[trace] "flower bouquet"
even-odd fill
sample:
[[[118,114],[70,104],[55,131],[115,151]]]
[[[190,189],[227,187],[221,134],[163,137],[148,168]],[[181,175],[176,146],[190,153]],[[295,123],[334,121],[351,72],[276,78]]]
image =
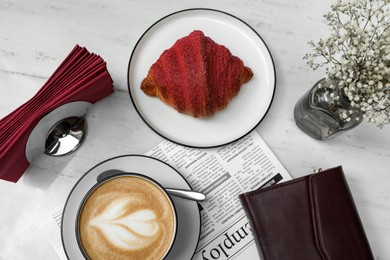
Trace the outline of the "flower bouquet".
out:
[[[390,123],[390,0],[357,0],[350,2],[344,2],[338,0],[331,6],[331,10],[324,15],[326,23],[330,28],[331,32],[328,38],[321,39],[317,42],[310,41],[309,44],[314,51],[304,56],[311,68],[316,69],[326,65],[326,80],[329,88],[335,90],[330,94],[337,100],[341,98],[348,100],[352,109],[340,109],[340,117],[346,121],[362,121],[358,116],[354,116],[353,110],[359,110],[363,118],[381,128],[385,125]]]

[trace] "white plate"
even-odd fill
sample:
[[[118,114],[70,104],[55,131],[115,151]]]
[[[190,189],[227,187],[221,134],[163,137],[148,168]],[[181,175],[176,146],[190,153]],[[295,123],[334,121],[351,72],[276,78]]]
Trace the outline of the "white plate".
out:
[[[76,221],[79,207],[85,195],[96,183],[96,179],[99,174],[110,169],[116,169],[128,172],[141,173],[154,179],[164,187],[168,187],[186,189],[191,189],[191,187],[181,174],[167,164],[159,160],[149,157],[141,155],[125,155],[107,160],[97,165],[88,171],[76,184],[72,190],[68,198],[63,211],[61,234],[63,246],[68,259],[84,259],[77,242],[76,235]],[[177,212],[178,219],[177,236],[174,244],[166,259],[191,259],[195,251],[198,244],[200,233],[200,215],[198,205],[196,202],[172,196]]]
[[[207,9],[190,9],[174,13],[163,18],[150,27],[140,38],[131,55],[128,70],[128,86],[131,99],[138,113],[148,126],[161,136],[173,142],[190,147],[204,148],[220,146],[237,140],[252,131],[263,119],[270,108],[274,95],[276,80],[275,70],[272,58],[266,45],[260,36],[247,24],[241,20],[229,14],[220,11]],[[150,67],[158,58],[163,51],[171,47],[177,39],[184,37],[196,29],[203,31],[205,35],[210,37],[216,42],[229,48],[232,54],[241,58],[246,66],[250,67],[254,74],[253,78],[243,86],[240,92],[229,104],[227,108],[206,119],[195,118],[178,112],[157,98],[146,96],[140,88],[141,82],[145,78]]]

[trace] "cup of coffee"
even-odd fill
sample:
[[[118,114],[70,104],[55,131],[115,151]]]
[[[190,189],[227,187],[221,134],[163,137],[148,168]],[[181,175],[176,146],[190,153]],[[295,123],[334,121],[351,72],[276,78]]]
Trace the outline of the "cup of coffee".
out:
[[[94,260],[99,259],[161,259],[165,258],[174,244],[177,228],[177,219],[176,210],[171,198],[164,188],[156,181],[146,176],[135,173],[122,173],[107,178],[99,182],[89,190],[80,206],[76,226],[76,231],[79,247],[86,259]]]

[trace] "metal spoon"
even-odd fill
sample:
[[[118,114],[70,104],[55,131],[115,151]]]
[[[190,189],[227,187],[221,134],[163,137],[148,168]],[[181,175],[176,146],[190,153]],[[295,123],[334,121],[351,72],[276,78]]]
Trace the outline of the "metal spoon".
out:
[[[177,189],[169,188],[165,188],[166,191],[171,195],[187,199],[201,202],[205,200],[206,196],[202,193],[190,190]]]
[[[179,189],[173,188],[165,188],[166,191],[171,195],[191,200],[200,202],[205,200],[206,196],[202,193],[190,190]],[[103,172],[97,176],[97,182],[100,182],[105,179],[114,175],[116,175],[124,173],[124,172],[119,170],[113,169],[111,169]]]

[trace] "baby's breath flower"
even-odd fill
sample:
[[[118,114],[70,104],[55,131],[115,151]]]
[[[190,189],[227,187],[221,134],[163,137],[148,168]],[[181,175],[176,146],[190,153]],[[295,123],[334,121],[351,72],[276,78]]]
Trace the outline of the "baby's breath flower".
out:
[[[325,22],[331,29],[330,37],[320,40],[316,43],[310,40],[309,44],[314,51],[304,56],[309,66],[314,69],[327,65],[326,70],[326,77],[333,87],[340,89],[335,93],[340,93],[349,99],[352,106],[363,112],[363,116],[367,121],[375,124],[380,128],[390,123],[390,0],[352,0],[348,2],[337,0],[331,6],[331,10],[324,15]],[[341,117],[348,121],[361,119],[348,116],[349,111],[341,112]]]

